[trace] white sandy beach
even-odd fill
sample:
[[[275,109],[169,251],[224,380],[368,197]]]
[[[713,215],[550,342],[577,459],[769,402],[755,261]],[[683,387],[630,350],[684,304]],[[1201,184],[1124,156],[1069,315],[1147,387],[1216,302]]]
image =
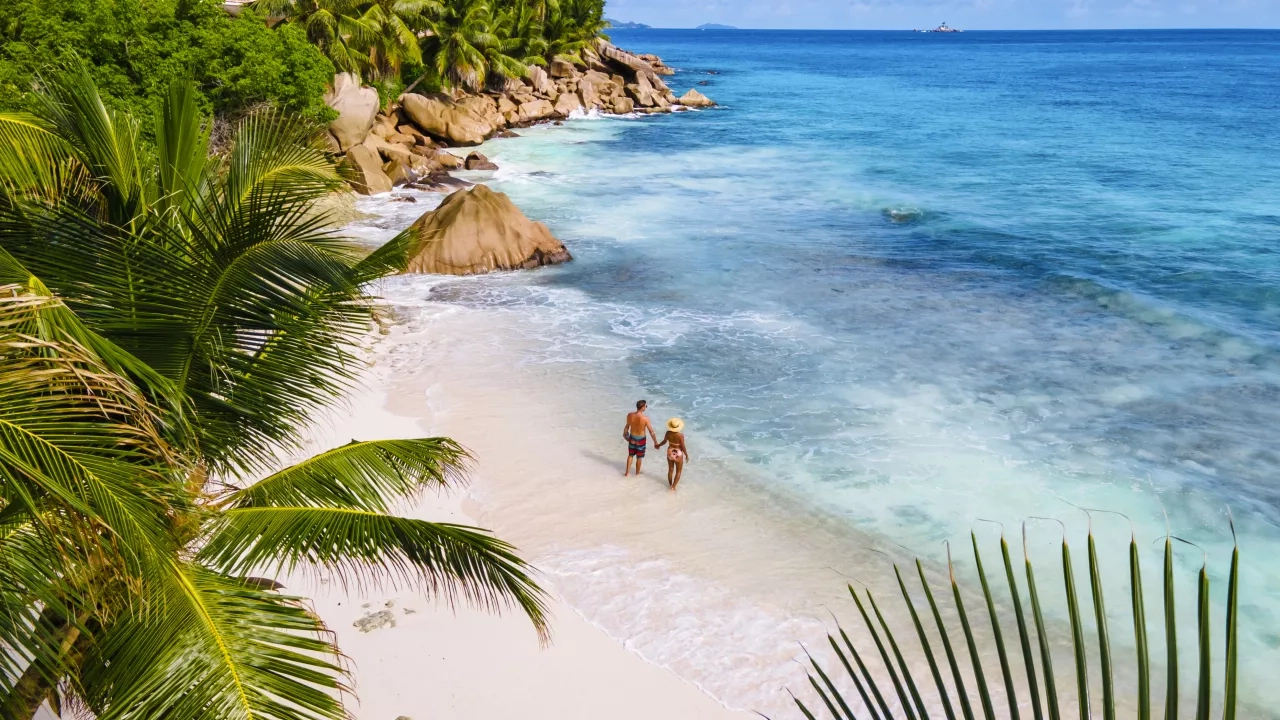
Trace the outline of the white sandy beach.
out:
[[[500,617],[467,607],[450,608],[410,591],[343,590],[304,579],[291,589],[311,593],[317,611],[337,634],[340,647],[348,656],[359,701],[350,708],[360,720],[392,720],[396,717],[481,720],[518,716],[532,718],[638,718],[706,719],[748,717],[723,707],[692,684],[632,652],[560,601],[554,579],[543,577],[543,586],[552,593],[553,643],[543,649],[527,619],[509,612]],[[436,432],[424,405],[421,419],[387,409],[388,391],[372,373],[369,385],[316,433],[314,447],[328,447],[354,438],[365,439],[419,436]],[[448,496],[430,496],[404,513],[425,519],[477,525],[476,506],[465,491]],[[393,613],[395,626],[362,632],[352,625],[356,620],[384,609]]]

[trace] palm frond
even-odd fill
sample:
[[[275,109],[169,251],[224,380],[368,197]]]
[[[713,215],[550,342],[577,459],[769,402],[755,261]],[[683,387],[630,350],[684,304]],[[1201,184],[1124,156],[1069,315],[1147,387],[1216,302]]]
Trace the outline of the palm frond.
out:
[[[47,529],[40,520],[53,506],[78,515],[117,538],[128,562],[135,570],[165,555],[171,547],[163,506],[157,506],[152,499],[163,496],[168,481],[161,469],[171,461],[160,435],[158,415],[132,383],[108,370],[91,351],[66,339],[56,343],[22,332],[32,326],[36,311],[58,301],[33,295],[6,295],[0,287],[0,410],[0,479],[4,479],[4,510],[10,514],[20,509],[36,529]],[[54,535],[48,538],[70,552],[80,552],[80,543],[91,543],[91,534],[70,538]]]
[[[228,493],[218,504],[231,509],[262,507],[319,507],[357,509],[385,513],[395,500],[415,497],[427,488],[449,489],[458,481],[469,457],[465,450],[454,441],[447,438],[426,438],[422,439],[354,442],[315,456],[267,477],[248,487]]]
[[[971,533],[976,569],[989,620],[985,628],[970,623],[955,568],[948,562],[957,624],[946,623],[925,578],[923,564],[917,559],[921,583],[934,615],[964,720],[975,720],[974,705],[980,705],[982,718],[996,718],[992,691],[1001,686],[1008,700],[1008,718],[1020,717],[1020,694],[1029,691],[1034,717],[1058,720],[1073,710],[1085,720],[1100,706],[1102,718],[1116,718],[1133,705],[1140,720],[1152,717],[1151,671],[1141,569],[1136,538],[1131,534],[1129,546],[1129,588],[1133,611],[1135,647],[1133,673],[1136,696],[1122,691],[1116,676],[1123,675],[1110,639],[1099,548],[1091,526],[1087,537],[1090,590],[1097,644],[1088,647],[1069,545],[1065,533],[1060,546],[1066,619],[1051,624],[1046,618],[1023,531],[1025,570],[1037,647],[1033,647],[1010,554],[1003,535],[1000,540],[1006,580],[1020,640],[1019,645],[1005,646],[1001,632],[997,594],[984,570],[976,534]],[[833,637],[828,639],[850,681],[854,684],[869,716],[884,719],[925,717],[936,702],[915,686],[906,654],[869,592],[865,596],[879,621],[873,624],[862,595],[850,588],[892,688],[883,692],[877,685],[890,686],[862,662],[857,648],[841,630],[848,652],[857,662],[856,669]],[[1227,592],[1226,649],[1221,683],[1214,682],[1208,561],[1199,568],[1197,587],[1197,654],[1195,699],[1197,720],[1208,720],[1217,693],[1222,693],[1224,717],[1235,717],[1237,702],[1239,545],[1233,549]],[[1165,720],[1177,720],[1180,697],[1172,536],[1165,541],[1163,584],[1165,610],[1164,643],[1167,650]],[[936,695],[949,720],[956,717],[940,669],[941,661],[926,634],[901,575],[896,576],[919,645],[914,654],[924,656],[934,680]],[[810,673],[809,684],[836,720],[853,716],[843,701],[840,684],[831,678],[817,661],[811,661],[821,683]],[[1070,648],[1077,689],[1072,697],[1058,694],[1053,663],[1055,641]],[[962,668],[948,638],[955,633],[962,634],[969,649],[969,668]],[[987,678],[980,659],[993,654],[1000,659],[1001,679]],[[1020,679],[1012,671],[1018,649],[1027,673]],[[890,693],[898,698],[900,715],[893,712],[883,696]],[[803,717],[815,717],[798,697],[796,702]],[[1059,633],[1070,638],[1064,642],[1055,638]],[[1096,675],[1089,671],[1092,664],[1100,670]],[[965,683],[966,669],[973,683]]]
[[[188,209],[192,198],[203,190],[209,147],[211,123],[203,123],[196,106],[196,90],[191,80],[175,79],[171,83],[163,104],[155,120],[158,169],[158,186],[157,211],[163,213]]]
[[[327,571],[342,582],[418,589],[453,602],[460,598],[483,609],[496,610],[514,605],[529,617],[541,638],[548,637],[545,596],[531,579],[529,566],[515,555],[513,547],[481,530],[459,525],[396,517],[363,510],[308,507],[251,507],[225,511],[212,520],[207,542],[199,553],[201,561],[230,574],[244,574],[254,571],[282,573],[311,569]]]
[[[143,170],[144,160],[139,141],[140,129],[138,122],[131,116],[109,109],[103,101],[85,63],[76,58],[54,74],[41,78],[42,92],[33,96],[40,108],[39,115],[70,146],[78,161],[96,181],[105,200],[103,207],[106,220],[117,227],[127,226],[137,219],[147,198],[148,186]]]
[[[48,202],[58,202],[71,184],[68,180],[81,169],[73,160],[72,149],[47,124],[37,117],[26,113],[0,112],[0,198],[7,198],[1,202],[14,203],[18,197],[35,195]],[[81,171],[78,178],[83,185],[85,177]]]
[[[325,626],[298,598],[258,589],[235,577],[220,574],[195,564],[174,561],[150,613],[135,613],[120,619],[100,635],[82,670],[88,705],[99,719],[155,720],[177,718],[303,720],[339,720],[345,718],[340,696],[348,691],[338,652]]]

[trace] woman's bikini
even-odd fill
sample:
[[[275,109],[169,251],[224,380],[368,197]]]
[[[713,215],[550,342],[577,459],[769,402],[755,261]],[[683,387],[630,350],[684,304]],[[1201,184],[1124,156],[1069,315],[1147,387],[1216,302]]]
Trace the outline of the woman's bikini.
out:
[[[667,431],[665,440],[668,444],[667,459],[672,462],[682,463],[685,459],[684,440],[683,434],[671,431]],[[675,441],[678,437],[679,442]]]

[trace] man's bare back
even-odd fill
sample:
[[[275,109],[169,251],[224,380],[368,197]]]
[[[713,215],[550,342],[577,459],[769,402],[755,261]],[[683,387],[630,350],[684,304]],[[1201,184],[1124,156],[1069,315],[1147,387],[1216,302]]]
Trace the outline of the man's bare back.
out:
[[[647,433],[651,434],[654,432],[649,419],[642,411],[635,411],[627,414],[627,430],[634,436],[643,436]]]
[[[646,401],[642,400],[637,403],[637,409],[627,414],[623,436],[628,444],[628,456],[624,476],[629,476],[633,458],[635,462],[636,474],[640,473],[647,443],[647,435],[657,442],[656,434],[645,411],[647,407]]]

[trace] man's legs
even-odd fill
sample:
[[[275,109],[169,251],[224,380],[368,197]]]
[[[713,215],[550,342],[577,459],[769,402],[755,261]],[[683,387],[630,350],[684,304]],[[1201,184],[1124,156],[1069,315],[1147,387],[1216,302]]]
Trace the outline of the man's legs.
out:
[[[634,456],[633,454],[629,452],[626,463],[626,467],[624,471],[624,477],[627,477],[630,473],[632,463]]]

